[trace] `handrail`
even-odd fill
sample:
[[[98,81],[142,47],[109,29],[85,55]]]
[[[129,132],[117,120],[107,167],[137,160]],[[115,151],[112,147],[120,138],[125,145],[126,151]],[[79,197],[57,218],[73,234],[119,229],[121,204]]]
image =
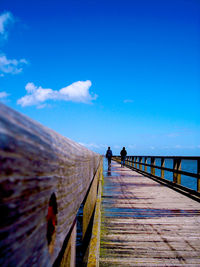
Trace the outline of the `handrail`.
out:
[[[173,180],[172,184],[177,186],[191,193],[192,191],[196,196],[196,192],[199,196],[200,190],[200,157],[190,156],[143,156],[139,155],[141,156],[127,156],[126,159],[126,166],[136,170],[144,174],[152,176],[152,177],[161,179],[167,181],[169,184],[170,182],[166,179],[165,175],[165,171],[172,172],[173,174]],[[194,178],[196,178],[196,188],[197,189],[193,190],[188,187],[182,186],[181,183],[181,175],[185,175]],[[196,161],[197,168],[195,172],[181,170],[182,160],[191,160]],[[173,168],[170,168],[165,166],[166,160],[169,160],[170,158],[173,162]],[[161,174],[156,176],[155,171],[156,169],[161,170]],[[120,161],[120,156],[114,156],[113,159],[119,161]],[[155,164],[156,159],[160,159],[160,164],[158,165]],[[151,167],[150,171],[147,171],[147,167]],[[151,163],[146,163],[149,159]]]
[[[59,256],[65,242],[67,240],[68,244],[65,250],[62,261],[68,261],[68,254],[71,258],[70,262],[75,260],[72,257],[73,253],[67,253],[75,247],[74,240],[76,233],[76,219],[77,213],[87,194],[91,200],[91,204],[87,204],[90,209],[89,214],[84,227],[86,228],[95,205],[98,181],[100,173],[101,163],[101,156],[74,142],[2,104],[0,104],[0,206],[1,209],[0,232],[2,239],[0,243],[0,266],[31,266],[35,265],[43,267],[49,267],[53,265]],[[92,194],[88,193],[89,187]],[[74,266],[73,263],[69,266]]]
[[[197,178],[200,176],[197,174],[185,171],[172,169],[164,167],[162,167],[154,165],[142,163],[139,163],[135,161],[131,161],[131,162],[140,164],[140,165],[149,167],[153,167],[157,169],[163,170],[176,173],[178,174],[182,174],[188,176],[195,177],[193,178]],[[129,162],[130,162],[130,160],[126,160]]]
[[[177,159],[188,160],[192,160],[199,159],[200,157],[198,156],[158,156],[142,155],[131,155],[127,157],[135,157],[140,158],[138,157],[148,158],[152,158],[150,157],[157,158],[172,159]],[[117,156],[116,154],[115,157]]]

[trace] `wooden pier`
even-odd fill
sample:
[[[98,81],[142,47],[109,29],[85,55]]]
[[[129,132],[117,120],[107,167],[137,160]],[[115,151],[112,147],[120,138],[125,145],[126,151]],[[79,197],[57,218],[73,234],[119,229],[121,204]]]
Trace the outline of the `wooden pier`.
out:
[[[104,170],[104,179],[102,199],[101,217],[101,227],[100,258],[99,265],[102,266],[195,266],[200,266],[200,203],[184,195],[179,193],[168,187],[125,167],[121,168],[119,163],[113,162],[110,170]]]
[[[17,112],[5,106],[0,103],[0,212],[1,216],[0,225],[0,267],[27,267],[31,266],[50,267],[60,267],[137,266],[200,266],[200,157],[128,156],[126,160],[127,167],[122,168],[118,162],[121,157],[115,156],[110,169],[104,168],[104,180],[102,174],[103,157],[70,140]],[[190,189],[183,186],[181,182],[185,175],[194,180],[196,189]],[[193,172],[180,167],[185,160],[194,160],[196,168]],[[165,172],[171,173],[172,181],[166,181]],[[169,159],[172,163],[171,167],[166,164]]]

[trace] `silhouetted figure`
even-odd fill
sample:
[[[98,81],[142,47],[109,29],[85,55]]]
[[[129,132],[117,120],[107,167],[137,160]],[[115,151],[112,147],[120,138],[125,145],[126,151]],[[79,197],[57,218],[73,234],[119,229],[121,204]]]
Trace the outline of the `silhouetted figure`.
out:
[[[127,152],[125,149],[125,148],[124,146],[120,153],[121,157],[121,167],[125,165],[125,163]]]
[[[112,167],[111,166],[112,152],[112,151],[109,146],[106,153],[106,157],[108,160],[108,168]]]

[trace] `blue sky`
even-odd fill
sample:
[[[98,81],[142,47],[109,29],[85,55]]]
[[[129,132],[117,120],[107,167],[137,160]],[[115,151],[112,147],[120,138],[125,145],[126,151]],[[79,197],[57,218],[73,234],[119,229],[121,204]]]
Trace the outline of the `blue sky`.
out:
[[[147,155],[200,155],[200,113],[199,109],[200,89],[200,4],[199,0],[148,0],[98,1],[92,0],[50,1],[0,0],[0,101],[67,137],[76,141],[99,153],[103,153],[109,144],[115,154],[119,153],[122,146],[126,146],[128,154]]]

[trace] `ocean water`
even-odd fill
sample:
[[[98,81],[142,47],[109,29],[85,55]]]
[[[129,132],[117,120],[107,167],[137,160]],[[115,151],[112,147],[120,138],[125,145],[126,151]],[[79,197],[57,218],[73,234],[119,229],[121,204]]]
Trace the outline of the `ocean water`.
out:
[[[188,160],[182,160],[181,163],[181,170],[193,173],[197,173],[197,161],[195,160],[190,160],[186,159]],[[181,185],[182,185],[191,189],[196,190],[197,190],[197,178],[192,177],[184,175],[181,175]],[[173,181],[173,172],[165,171],[164,172],[164,178],[170,181]],[[171,159],[165,159],[165,167],[173,169],[173,160]],[[155,165],[160,166],[161,166],[161,158],[160,160],[159,158],[155,160]],[[155,175],[160,176],[161,176],[161,170],[157,169],[155,169]],[[150,159],[149,157],[147,160],[147,164],[151,164]],[[151,168],[149,167],[147,167],[147,171],[150,173],[151,172]],[[143,165],[143,169],[144,171],[144,167]],[[144,163],[144,158],[143,161]]]
[[[192,160],[186,159],[188,160],[182,160],[181,163],[181,170],[197,174],[197,160]],[[197,190],[197,178],[189,176],[183,175],[181,175],[181,185],[182,185],[190,189]],[[165,171],[164,172],[164,178],[170,181],[173,181],[173,172]],[[165,167],[168,168],[173,169],[173,159],[165,159]],[[155,160],[155,165],[157,166],[161,166],[161,158],[160,160],[159,158]],[[155,175],[160,176],[161,176],[161,170],[157,169],[155,169]],[[150,173],[151,173],[151,168],[149,167],[147,167],[147,172]],[[147,164],[151,164],[150,158],[147,159]],[[142,163],[144,163],[144,157],[142,160]],[[142,170],[144,170],[144,166],[142,166]],[[103,161],[105,162],[105,166],[107,161]]]

